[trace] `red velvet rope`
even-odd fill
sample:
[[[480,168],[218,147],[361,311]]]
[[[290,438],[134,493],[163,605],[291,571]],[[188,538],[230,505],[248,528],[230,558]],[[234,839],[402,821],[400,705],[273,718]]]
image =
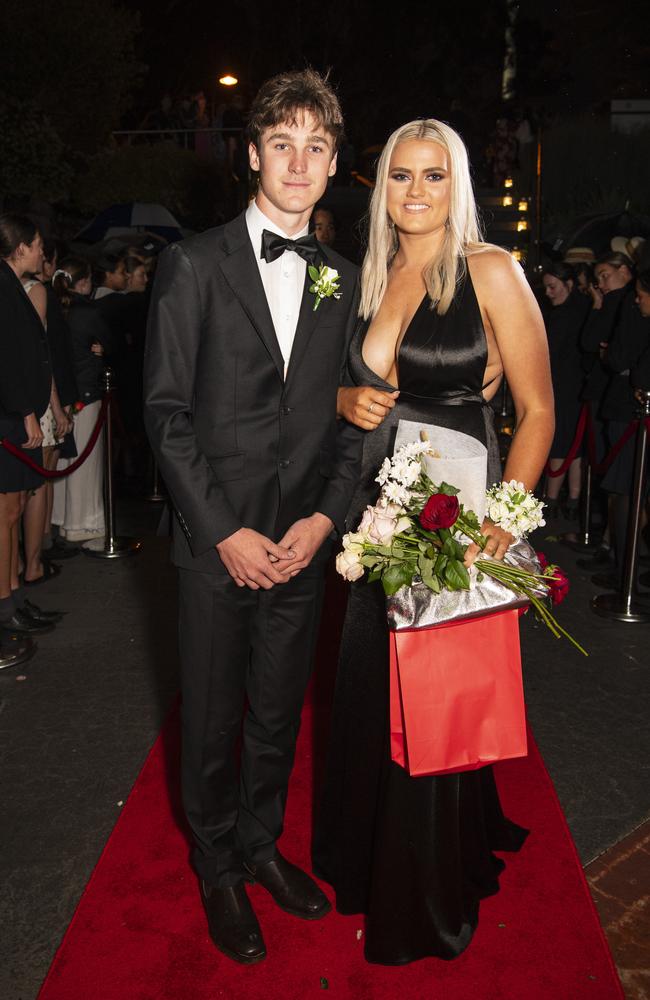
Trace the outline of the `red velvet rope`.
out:
[[[598,463],[594,429],[592,420],[590,404],[586,402],[581,409],[574,439],[569,452],[559,468],[555,470],[550,469],[548,462],[544,471],[549,478],[555,478],[566,473],[572,463],[576,457],[584,436],[587,432],[587,443],[588,459],[594,473],[601,475],[605,472],[630,439],[637,431],[639,419],[631,421],[619,439],[614,444],[602,462]],[[650,436],[650,418],[645,418],[646,431]]]
[[[73,463],[65,469],[59,470],[48,470],[39,465],[29,456],[25,450],[4,438],[0,439],[0,444],[10,453],[40,475],[47,479],[57,479],[66,477],[78,469],[85,461],[92,451],[96,443],[106,418],[110,398],[110,394],[106,394],[103,399],[95,427],[83,451]]]

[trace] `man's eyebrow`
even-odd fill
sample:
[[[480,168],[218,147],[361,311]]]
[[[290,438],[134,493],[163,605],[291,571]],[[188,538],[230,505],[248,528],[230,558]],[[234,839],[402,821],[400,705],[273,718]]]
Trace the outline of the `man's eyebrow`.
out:
[[[296,138],[289,133],[283,132],[277,132],[269,135],[266,141],[270,142],[275,140],[292,141]],[[310,143],[318,143],[326,145],[329,147],[332,143],[326,137],[318,135],[309,135],[306,141]]]

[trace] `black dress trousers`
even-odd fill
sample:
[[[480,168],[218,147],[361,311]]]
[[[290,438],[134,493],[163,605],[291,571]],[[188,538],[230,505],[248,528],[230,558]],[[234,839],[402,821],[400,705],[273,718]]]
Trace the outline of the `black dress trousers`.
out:
[[[321,567],[310,567],[285,584],[258,591],[238,587],[228,575],[180,570],[180,612],[179,627],[182,679],[183,761],[182,766],[184,807],[195,838],[193,860],[196,871],[209,884],[221,887],[235,884],[242,879],[242,860],[260,863],[272,859],[282,828],[289,776],[292,768],[302,706],[311,670],[325,584]],[[242,737],[240,767],[236,750],[240,732]]]

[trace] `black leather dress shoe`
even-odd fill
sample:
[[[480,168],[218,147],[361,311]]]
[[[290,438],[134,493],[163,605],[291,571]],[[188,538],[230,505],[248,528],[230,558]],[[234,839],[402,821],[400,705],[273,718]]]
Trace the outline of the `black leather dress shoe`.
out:
[[[37,622],[56,624],[62,621],[63,617],[63,612],[55,611],[49,611],[42,609],[37,605],[27,599],[25,599],[20,609],[30,618]]]
[[[245,886],[243,882],[231,887],[221,888],[210,886],[201,880],[201,896],[208,920],[210,935],[215,946],[228,957],[243,964],[251,964],[261,961],[267,954],[258,920],[248,898]]]
[[[54,624],[51,622],[46,623],[37,621],[20,609],[16,609],[11,617],[2,621],[1,625],[5,632],[9,634],[30,635],[38,635],[50,632],[54,629]]]
[[[315,920],[325,916],[331,909],[331,903],[309,875],[285,859],[278,851],[273,860],[256,865],[247,861],[243,864],[250,881],[258,883],[269,891],[277,905],[290,914],[305,919]]]

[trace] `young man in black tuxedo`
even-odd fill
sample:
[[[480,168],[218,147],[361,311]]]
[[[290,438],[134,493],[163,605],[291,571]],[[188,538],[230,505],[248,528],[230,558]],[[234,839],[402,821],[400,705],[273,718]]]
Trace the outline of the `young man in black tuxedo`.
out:
[[[357,474],[361,443],[359,431],[336,418],[336,394],[356,316],[356,267],[307,235],[308,220],[335,169],[343,122],[337,98],[326,82],[311,70],[284,74],[265,83],[254,101],[249,122],[251,167],[259,173],[259,191],[247,211],[229,223],[170,247],[161,257],[153,293],[145,361],[145,418],[150,440],[175,509],[173,558],[180,571],[180,641],[183,705],[183,789],[185,810],[194,834],[193,858],[214,943],[234,960],[251,964],[265,956],[263,937],[245,890],[245,881],[259,881],[286,911],[309,920],[326,915],[331,905],[312,879],[277,852],[303,700],[311,669],[322,598],[324,565],[336,532],[341,532]],[[336,270],[337,295],[317,296],[308,267]],[[242,731],[241,765],[237,766],[236,744]]]

